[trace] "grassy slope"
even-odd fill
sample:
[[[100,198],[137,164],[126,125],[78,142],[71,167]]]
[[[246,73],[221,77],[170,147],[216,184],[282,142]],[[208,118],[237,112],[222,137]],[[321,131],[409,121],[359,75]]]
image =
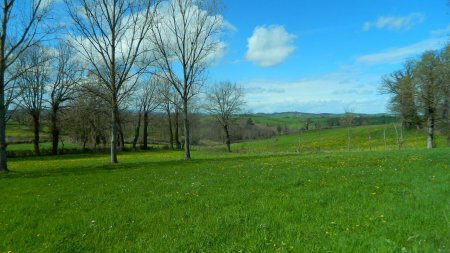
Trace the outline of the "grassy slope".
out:
[[[120,155],[121,164],[110,166],[106,155],[89,155],[10,159],[10,166],[15,172],[0,177],[0,251],[25,252],[86,252],[90,251],[113,252],[178,252],[182,251],[219,252],[287,252],[291,251],[320,252],[330,251],[341,252],[391,252],[395,251],[448,252],[450,231],[450,164],[449,149],[385,152],[363,152],[310,155],[287,155],[269,156],[242,154],[227,155],[194,152],[195,161],[181,162],[182,152],[128,153]]]
[[[7,150],[10,151],[33,151],[33,146],[32,141],[34,137],[33,131],[30,127],[11,120],[8,122],[6,132],[8,145]],[[40,147],[41,150],[51,150],[52,145],[51,142],[47,142],[52,139],[50,139],[50,135],[48,132],[48,128],[44,127],[42,132],[40,136],[41,140]],[[79,145],[72,144],[66,141],[64,147],[64,148],[68,149],[72,149],[79,148]],[[60,148],[62,147],[60,143]]]
[[[32,129],[31,129],[27,126],[20,124],[17,122],[13,121],[9,121],[7,125],[6,133],[7,137],[15,139],[22,139],[20,138],[27,139],[31,139],[33,138],[33,134]]]
[[[233,144],[233,149],[242,152],[254,152],[258,153],[273,152],[314,152],[318,150],[323,151],[344,151],[348,150],[348,128],[335,128],[333,129],[317,130],[304,132],[303,134],[285,135],[263,140]],[[351,151],[374,150],[385,150],[385,145],[383,135],[386,127],[386,149],[389,150],[397,149],[395,129],[393,125],[376,125],[372,126],[363,126],[351,128]],[[420,149],[426,147],[426,135],[423,131],[411,130],[403,132],[403,140],[404,138],[403,148],[410,149]],[[446,140],[441,136],[436,136],[435,144],[439,147],[446,147]]]

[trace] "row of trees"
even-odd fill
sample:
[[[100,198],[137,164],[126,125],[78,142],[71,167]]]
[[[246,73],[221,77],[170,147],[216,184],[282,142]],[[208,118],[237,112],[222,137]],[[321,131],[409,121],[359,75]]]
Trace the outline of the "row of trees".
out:
[[[450,123],[449,119],[450,101],[450,45],[448,45],[441,50],[435,51],[428,51],[422,54],[419,59],[408,61],[401,70],[396,71],[383,79],[381,90],[384,94],[391,94],[390,109],[399,114],[403,128],[427,128],[427,148],[433,148],[433,141],[436,130],[446,134],[448,143],[450,143]]]
[[[90,94],[107,106],[110,115],[111,163],[117,163],[117,152],[118,144],[123,142],[120,112],[130,107],[138,112],[133,147],[138,141],[142,119],[144,134],[148,126],[148,118],[151,111],[162,107],[170,115],[175,107],[175,117],[182,117],[185,157],[186,161],[190,159],[190,129],[189,116],[192,99],[200,92],[200,88],[206,83],[206,70],[215,57],[215,53],[223,47],[220,36],[224,28],[224,21],[219,12],[218,1],[173,0],[167,1],[153,0],[114,0],[110,1],[92,0],[64,0],[67,14],[71,21],[66,30],[58,30],[53,24],[48,22],[52,9],[61,3],[44,0],[32,0],[24,1],[6,0],[1,3],[2,26],[0,32],[0,171],[7,171],[6,144],[6,123],[13,104],[24,110],[33,118],[35,137],[35,152],[39,154],[39,134],[41,126],[40,120],[43,108],[49,108],[53,146],[53,152],[57,152],[60,129],[60,111],[70,105],[73,110],[83,110],[83,104]],[[214,99],[220,109],[210,111],[218,114],[231,113],[239,109],[242,103],[230,105],[227,99]],[[54,34],[67,39],[57,45],[51,38]],[[231,117],[220,118],[225,131]],[[233,92],[242,93],[234,85],[222,86],[226,89],[233,88]],[[23,15],[18,13],[25,9],[30,11]],[[105,139],[104,135],[99,134],[98,139]],[[181,146],[177,137],[176,146]],[[87,120],[79,117],[79,121]]]

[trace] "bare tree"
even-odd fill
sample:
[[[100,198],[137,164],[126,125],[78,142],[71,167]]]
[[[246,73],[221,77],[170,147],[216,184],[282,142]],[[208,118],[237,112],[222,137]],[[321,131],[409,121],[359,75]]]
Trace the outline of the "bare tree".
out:
[[[352,127],[354,123],[354,111],[353,109],[348,107],[349,108],[345,108],[345,114],[343,118],[341,120],[343,125],[347,127],[347,147],[348,151],[350,151],[352,147]]]
[[[310,130],[310,126],[313,122],[311,118],[307,118],[305,122],[305,130],[308,131]],[[281,134],[281,127],[280,125],[280,131],[279,131]]]
[[[188,161],[191,157],[190,150],[190,134],[189,119],[190,101],[192,97],[198,94],[199,88],[204,82],[204,75],[207,68],[208,64],[222,45],[218,36],[223,28],[223,19],[218,13],[218,6],[217,1],[213,0],[196,1],[194,0],[171,0],[164,9],[160,10],[156,24],[152,29],[152,42],[155,48],[157,63],[161,73],[161,77],[167,80],[174,88],[181,98],[184,127],[184,144],[185,154],[184,159]]]
[[[150,113],[157,109],[160,103],[158,95],[157,79],[156,76],[152,76],[150,79],[142,88],[140,100],[140,110],[143,117],[143,149],[148,149],[148,137],[149,119]],[[139,129],[138,128],[135,132],[137,135],[135,135],[135,141],[137,142],[138,138],[138,133]]]
[[[23,73],[15,72],[8,74],[8,70],[27,49],[41,40],[48,34],[39,29],[39,26],[45,22],[45,18],[51,7],[51,1],[43,0],[30,0],[26,1],[4,0],[0,4],[1,11],[0,46],[0,171],[8,171],[7,165],[6,148],[6,124],[8,108],[11,102],[7,94],[15,94],[12,90],[11,83]]]
[[[93,143],[96,150],[101,143],[105,147],[109,129],[108,125],[109,107],[108,103],[103,99],[91,93],[84,90],[77,90],[73,100],[69,101],[70,105],[68,106],[67,111],[60,116],[65,119],[61,121],[62,127],[72,140],[77,143],[81,144],[84,151],[89,143]]]
[[[230,126],[235,122],[237,113],[241,112],[245,103],[243,95],[243,90],[235,84],[228,82],[223,82],[213,87],[207,95],[207,100],[205,108],[210,114],[214,116],[225,132],[227,152],[231,152]]]
[[[144,45],[145,40],[148,36],[153,23],[154,17],[159,1],[141,0],[115,0],[111,1],[95,0],[65,0],[69,10],[69,14],[73,22],[73,34],[79,52],[90,65],[92,73],[100,80],[99,84],[104,87],[101,91],[106,91],[106,94],[100,93],[95,89],[91,90],[109,101],[111,112],[111,163],[117,163],[117,145],[119,108],[120,102],[130,95],[134,89],[139,76],[146,71],[150,60],[145,56],[148,56],[148,49]]]
[[[53,79],[49,88],[50,118],[50,128],[52,136],[52,154],[57,154],[60,136],[60,127],[59,116],[61,109],[63,109],[68,101],[73,99],[75,94],[75,88],[78,83],[80,83],[82,76],[82,72],[80,68],[80,62],[75,57],[74,50],[64,41],[61,40],[57,48],[53,66]]]
[[[390,102],[390,109],[395,112],[399,113],[403,128],[408,129],[412,127],[418,128],[420,125],[420,119],[418,113],[418,108],[416,103],[416,99],[417,95],[414,79],[413,71],[415,62],[409,61],[405,65],[403,70],[396,71],[389,75],[383,78],[381,89],[381,94],[388,94],[392,95]]]
[[[40,154],[39,146],[41,125],[41,115],[44,108],[44,95],[46,92],[46,87],[50,80],[50,63],[51,57],[46,48],[38,45],[35,45],[19,57],[20,64],[25,70],[19,79],[20,96],[19,97],[19,106],[23,108],[31,117],[33,122],[34,136],[33,145],[34,143],[34,152],[36,156]]]
[[[396,142],[398,150],[401,150],[403,147],[404,142],[403,133],[403,127],[399,127],[401,128],[398,130],[396,124],[397,123],[393,123],[394,128],[396,136]]]
[[[179,96],[176,96],[176,98],[174,102],[174,111],[175,109],[174,116],[174,135],[176,147],[177,150],[181,149],[180,135],[179,131],[180,127],[180,121],[181,103],[182,105],[181,100]]]
[[[137,116],[136,114],[137,120],[134,126],[134,135],[132,143],[132,150],[135,151],[136,151],[140,133],[142,117],[143,110],[143,106],[141,102],[141,98],[140,96],[136,96],[135,101],[135,109],[137,109]]]
[[[437,53],[433,51],[428,51],[422,55],[420,61],[418,61],[414,70],[415,72],[415,80],[417,83],[418,92],[419,96],[419,100],[422,106],[421,107],[426,118],[427,128],[427,148],[430,149],[434,147],[434,138],[435,126],[437,114],[437,108],[439,103],[440,79],[438,75],[439,63],[439,59]]]
[[[160,103],[160,108],[166,113],[168,126],[169,136],[169,146],[172,150],[174,147],[174,137],[172,113],[176,110],[179,105],[177,103],[178,99],[178,95],[172,85],[166,80],[162,78],[157,78],[158,80],[156,84],[158,88],[159,99]]]
[[[440,96],[442,97],[440,105],[439,104],[440,119],[438,123],[439,127],[443,133],[447,136],[447,145],[450,145],[450,43],[440,52],[440,66],[438,70],[439,76],[441,80]]]

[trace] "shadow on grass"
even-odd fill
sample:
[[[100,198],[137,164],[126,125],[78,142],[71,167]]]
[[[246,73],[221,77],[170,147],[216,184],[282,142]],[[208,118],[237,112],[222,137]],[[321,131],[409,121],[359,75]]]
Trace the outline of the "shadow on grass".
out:
[[[15,178],[29,178],[54,177],[72,175],[85,175],[99,173],[105,173],[115,171],[127,171],[141,169],[155,170],[156,169],[168,169],[176,167],[181,167],[189,165],[199,165],[214,164],[226,162],[239,163],[254,159],[265,159],[276,156],[293,156],[292,154],[290,155],[286,155],[244,156],[238,157],[232,156],[228,157],[224,156],[222,157],[200,158],[185,161],[181,159],[159,160],[154,161],[150,160],[138,161],[124,161],[117,164],[104,163],[108,160],[102,161],[88,161],[89,164],[83,165],[66,166],[62,168],[52,169],[45,169],[29,171],[15,171],[13,170],[7,173],[0,174],[0,179]],[[70,155],[47,157],[40,159],[40,157],[33,157],[21,158],[20,161],[41,161],[63,162],[69,160],[91,158],[108,158],[103,154],[84,154],[80,155]],[[185,169],[191,169],[194,167],[190,166]],[[139,153],[134,154],[139,155]]]
[[[184,167],[186,169],[195,169],[205,165],[209,165],[201,168],[210,168],[216,164],[245,164],[252,160],[257,162],[263,160],[275,158],[283,160],[285,158],[296,157],[300,159],[312,159],[310,163],[324,162],[331,163],[344,157],[350,159],[354,162],[360,162],[382,157],[385,159],[401,159],[413,154],[417,155],[417,151],[421,155],[427,156],[433,154],[435,161],[443,162],[448,161],[448,148],[443,149],[425,150],[406,150],[391,152],[393,151],[352,152],[348,153],[346,152],[310,154],[283,153],[275,154],[249,154],[241,155],[221,153],[211,153],[211,157],[206,157],[194,158],[188,162],[181,159],[169,158],[160,158],[160,160],[139,160],[139,155],[143,154],[148,155],[154,154],[158,159],[157,154],[172,153],[174,151],[160,151],[149,153],[144,151],[133,153],[124,153],[136,156],[136,160],[128,160],[113,164],[107,163],[109,157],[104,154],[92,154],[52,156],[42,158],[40,157],[34,157],[20,158],[20,161],[36,161],[67,162],[73,160],[91,158],[105,158],[105,161],[91,161],[87,160],[85,164],[69,166],[53,169],[45,169],[29,171],[12,171],[8,173],[0,173],[0,179],[17,178],[27,178],[54,177],[70,175],[85,175],[99,173],[106,173],[114,171],[127,171],[140,169],[144,170],[158,170]]]

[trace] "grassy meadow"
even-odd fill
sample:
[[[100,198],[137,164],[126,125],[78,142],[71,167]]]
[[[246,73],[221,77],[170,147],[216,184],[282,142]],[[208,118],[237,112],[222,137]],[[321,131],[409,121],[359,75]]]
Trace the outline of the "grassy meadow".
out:
[[[450,252],[450,150],[442,136],[436,137],[437,149],[425,151],[425,136],[423,131],[403,131],[403,150],[398,150],[396,130],[391,124],[355,127],[351,128],[351,149],[348,153],[348,128],[338,128],[307,131],[301,134],[283,135],[268,139],[233,144],[231,154],[223,153],[224,145],[209,147],[194,147],[193,161],[182,161],[183,151],[158,150],[120,153],[118,165],[110,165],[108,154],[87,154],[32,157],[15,157],[9,159],[10,173],[0,175],[0,252]],[[8,151],[32,151],[32,144],[8,144]],[[9,130],[13,137],[27,137],[28,130],[18,125]],[[41,149],[50,149],[50,143],[42,143]],[[70,143],[65,148],[78,148]]]
[[[340,121],[342,117],[346,116],[343,114],[314,114],[291,112],[283,112],[285,113],[262,114],[258,114],[242,115],[241,118],[251,118],[254,123],[276,128],[276,127],[280,126],[282,129],[286,126],[289,130],[294,131],[304,128],[308,119],[311,122],[309,126],[310,129],[315,129],[315,123],[320,123],[320,125],[324,127],[328,125],[330,121],[336,123]],[[355,124],[357,120],[365,122],[366,125],[384,124],[396,122],[399,120],[392,115],[378,114],[373,114],[369,115],[361,114],[355,114],[354,117]]]
[[[120,165],[109,165],[107,155],[74,155],[16,158],[10,160],[11,173],[0,175],[0,213],[0,251],[6,252],[226,252],[448,252],[450,248],[450,186],[450,165],[449,148],[422,150],[338,153],[273,155],[249,154],[227,154],[208,152],[193,152],[194,160],[187,162],[181,160],[183,152],[171,151],[158,151],[120,154]]]
[[[350,130],[351,139],[350,144],[350,151],[398,150],[398,138],[402,135],[401,141],[402,145],[401,149],[423,149],[426,145],[426,133],[421,130],[410,130],[402,132],[392,124],[387,125],[381,125],[361,126],[349,128],[337,128],[307,131],[301,134],[283,135],[268,139],[233,144],[233,149],[238,152],[263,153],[268,153],[281,152],[290,153],[294,152],[301,153],[308,153],[324,151],[327,152],[336,152],[349,151],[348,138]],[[435,140],[436,147],[447,147],[446,139],[444,136],[436,135]],[[218,145],[216,148],[221,149]]]

